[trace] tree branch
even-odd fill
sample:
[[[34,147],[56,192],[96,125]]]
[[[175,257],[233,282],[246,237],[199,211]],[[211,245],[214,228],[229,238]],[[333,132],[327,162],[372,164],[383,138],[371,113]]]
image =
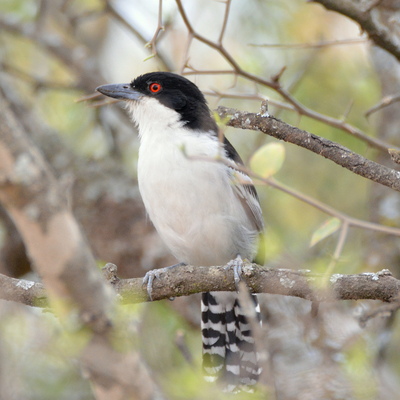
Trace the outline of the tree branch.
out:
[[[363,132],[343,120],[319,113],[307,107],[300,102],[286,89],[281,86],[279,78],[285,67],[276,75],[268,80],[261,76],[255,75],[242,68],[239,63],[220,41],[214,42],[197,32],[191,23],[186,13],[181,0],[176,0],[179,12],[189,32],[189,40],[186,52],[186,61],[181,71],[183,75],[196,74],[194,75],[207,74],[213,75],[222,74],[231,74],[236,78],[240,76],[256,84],[273,89],[277,93],[301,115],[317,120],[336,128],[340,129],[365,142],[370,146],[380,150],[386,152],[390,146],[382,140],[367,135]],[[197,70],[188,64],[189,49],[194,38],[218,52],[227,63],[231,66],[232,70]],[[225,18],[227,18],[228,7],[225,12]],[[187,67],[190,71],[184,71]]]
[[[3,111],[2,125],[0,133],[0,200],[14,222],[22,237],[36,268],[54,299],[76,302],[81,312],[90,318],[94,332],[104,332],[110,323],[110,313],[113,302],[112,296],[96,270],[95,261],[68,206],[68,199],[64,189],[60,185],[40,154],[29,140],[4,99],[0,95],[0,107]],[[91,296],[86,295],[89,289]]]
[[[12,301],[31,306],[44,307],[48,305],[47,294],[42,283],[19,279],[12,278],[2,274],[0,274],[0,299],[10,301]]]
[[[368,299],[389,302],[396,300],[400,294],[400,281],[392,276],[389,270],[385,269],[376,273],[363,273],[356,275],[333,274],[328,280],[325,274],[315,274],[307,270],[294,270],[265,267],[250,263],[245,263],[242,279],[252,293],[264,293],[277,294],[297,297],[313,301],[354,300]],[[236,291],[232,270],[224,266],[198,267],[188,265],[176,267],[160,274],[160,279],[154,279],[152,296],[154,300],[159,300],[190,295],[196,293],[212,291]],[[15,279],[0,275],[0,298],[20,302],[29,305],[43,306],[43,286],[39,283]],[[114,288],[123,303],[138,303],[148,301],[146,287],[143,283],[143,278],[119,279],[116,274],[117,270],[116,266],[108,263],[104,269],[104,276]],[[6,288],[15,288],[23,287],[25,291],[23,296]],[[39,295],[40,303],[35,301]]]
[[[227,125],[237,128],[254,130],[262,132],[283,141],[295,144],[301,147],[305,148],[330,160],[354,173],[398,191],[400,191],[400,172],[377,163],[351,151],[347,148],[339,144],[324,138],[292,126],[280,120],[273,117],[266,117],[259,114],[244,112],[220,106],[217,110],[219,116],[223,119],[231,117]]]
[[[313,0],[314,2],[322,4],[326,9],[337,12],[348,17],[358,23],[363,30],[368,33],[368,36],[373,40],[375,44],[389,52],[400,61],[400,48],[394,40],[394,37],[386,26],[378,23],[378,19],[374,17],[372,9],[363,9],[362,2],[349,0]]]

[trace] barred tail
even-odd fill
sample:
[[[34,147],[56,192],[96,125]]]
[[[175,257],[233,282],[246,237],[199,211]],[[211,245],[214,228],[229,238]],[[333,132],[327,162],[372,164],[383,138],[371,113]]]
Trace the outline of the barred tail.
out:
[[[242,311],[236,293],[220,292],[202,293],[202,329],[203,351],[203,370],[207,381],[221,380],[226,386],[226,391],[233,392],[241,390],[251,391],[251,386],[255,385],[261,372],[259,365],[259,355],[256,351],[253,338],[248,321]],[[252,294],[258,318],[260,316],[260,311],[257,296]]]

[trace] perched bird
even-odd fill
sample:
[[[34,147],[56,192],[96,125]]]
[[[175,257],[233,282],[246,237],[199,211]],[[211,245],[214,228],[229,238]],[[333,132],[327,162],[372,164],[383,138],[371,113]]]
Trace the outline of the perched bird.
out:
[[[96,90],[107,96],[125,101],[127,109],[139,130],[140,143],[138,165],[138,180],[140,193],[149,216],[160,236],[179,262],[196,266],[225,265],[231,261],[237,281],[240,277],[242,258],[252,260],[256,254],[258,237],[263,228],[263,218],[256,191],[250,178],[237,168],[242,162],[237,152],[226,138],[219,139],[218,128],[203,95],[196,85],[184,77],[169,72],[151,72],[138,77],[130,83],[99,86]],[[212,292],[202,294],[203,369],[207,380],[223,380],[227,391],[249,390],[255,383],[261,371],[248,320],[242,311],[236,293],[224,292]],[[149,271],[145,278],[151,297],[151,283],[160,270]],[[258,298],[253,294],[254,306],[259,317]]]

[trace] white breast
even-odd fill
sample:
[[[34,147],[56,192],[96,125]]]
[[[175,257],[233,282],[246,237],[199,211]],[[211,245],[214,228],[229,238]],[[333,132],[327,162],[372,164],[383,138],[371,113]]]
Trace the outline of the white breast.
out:
[[[254,254],[257,232],[234,192],[229,174],[229,168],[214,159],[221,151],[219,142],[216,137],[184,128],[177,119],[175,111],[171,110],[171,114],[166,116],[169,122],[163,129],[154,129],[154,125],[142,125],[138,114],[133,116],[139,123],[141,143],[139,153],[138,174],[139,188],[147,211],[158,232],[171,251],[179,261],[195,265],[212,265],[223,264],[234,258],[239,254],[243,257],[252,258]]]

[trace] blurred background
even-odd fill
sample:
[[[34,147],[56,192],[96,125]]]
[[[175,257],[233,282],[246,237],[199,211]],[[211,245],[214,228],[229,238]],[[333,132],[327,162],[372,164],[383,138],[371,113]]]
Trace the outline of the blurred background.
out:
[[[269,113],[288,123],[341,144],[370,159],[396,168],[385,151],[348,133],[352,129],[378,139],[389,147],[400,146],[398,102],[377,110],[372,109],[386,97],[400,92],[400,69],[394,57],[372,45],[354,22],[317,4],[295,0],[265,1],[163,0],[1,0],[0,5],[0,92],[69,192],[73,210],[101,267],[108,261],[117,264],[120,278],[143,276],[147,270],[175,263],[145,215],[136,182],[138,135],[120,103],[112,104],[99,96],[80,102],[76,101],[93,93],[100,84],[129,82],[142,73],[158,70],[182,73],[198,85],[206,95],[212,111],[221,105],[258,113],[263,99],[269,101]],[[309,204],[316,201],[350,217],[395,227],[400,221],[400,199],[398,193],[366,180],[313,153],[289,144],[282,144],[285,156],[275,180],[313,199],[307,203],[267,185],[257,185],[267,229],[262,247],[267,266],[351,274],[389,269],[398,277],[400,250],[398,236],[351,227],[346,236],[340,224],[332,224],[332,216]],[[317,317],[311,318],[309,301],[262,294],[266,343],[270,368],[265,391],[259,398],[278,399],[397,399],[400,388],[399,323],[395,316],[373,320],[361,329],[356,316],[380,304],[372,301],[346,302],[321,305]],[[55,317],[38,309],[0,301],[0,399],[93,399],[89,385],[74,362],[77,340],[61,332]],[[121,307],[121,315],[132,320],[132,331],[144,360],[169,399],[202,399],[210,396],[199,375],[201,354],[200,311],[198,295],[167,302]],[[21,239],[4,210],[0,209],[0,274],[35,279]],[[278,141],[258,132],[226,128],[225,133],[247,165],[258,148]],[[373,9],[394,38],[399,38],[399,11],[389,0]],[[286,98],[266,83],[278,81],[290,96]],[[193,31],[190,35],[183,16],[189,20]]]

